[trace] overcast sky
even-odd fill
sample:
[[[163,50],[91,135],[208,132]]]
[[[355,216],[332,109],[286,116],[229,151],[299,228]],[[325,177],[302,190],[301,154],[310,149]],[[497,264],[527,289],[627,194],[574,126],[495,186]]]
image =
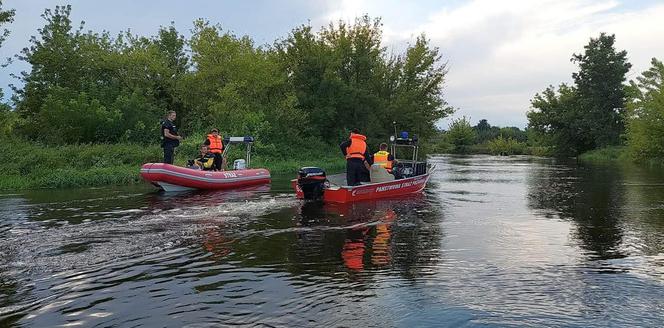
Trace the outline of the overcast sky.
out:
[[[577,69],[569,60],[573,53],[581,52],[591,37],[597,37],[601,31],[616,34],[618,48],[627,50],[629,59],[633,66],[630,79],[647,69],[652,57],[664,59],[664,0],[512,0],[428,1],[360,0],[219,1],[203,0],[175,1],[142,1],[128,0],[98,1],[4,0],[4,7],[16,9],[15,22],[8,27],[12,33],[0,51],[2,58],[18,53],[44,23],[40,15],[44,9],[67,3],[72,5],[72,17],[75,22],[85,20],[87,29],[116,33],[129,28],[136,34],[154,35],[160,25],[168,25],[172,20],[183,34],[188,35],[194,18],[205,18],[239,35],[249,35],[259,44],[270,44],[276,39],[286,37],[291,29],[297,25],[308,24],[317,27],[337,19],[351,20],[363,14],[383,18],[385,45],[389,51],[400,52],[423,31],[441,51],[449,69],[444,93],[447,101],[458,110],[456,116],[467,116],[474,122],[486,117],[492,125],[524,127],[527,123],[525,115],[533,95],[548,86],[571,81],[571,73]],[[9,77],[10,73],[30,69],[25,63],[15,62],[0,71],[0,85],[8,95],[8,83],[18,83]]]

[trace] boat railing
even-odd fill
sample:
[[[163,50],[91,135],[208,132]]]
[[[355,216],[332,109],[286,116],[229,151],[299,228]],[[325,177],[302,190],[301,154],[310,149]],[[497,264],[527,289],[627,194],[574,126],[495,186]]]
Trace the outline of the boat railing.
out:
[[[250,168],[251,162],[251,153],[252,145],[254,141],[254,138],[250,136],[244,136],[242,137],[226,137],[223,139],[224,145],[224,149],[222,155],[224,157],[226,157],[227,153],[230,149],[230,145],[236,144],[242,144],[246,145],[246,153],[245,158],[246,164],[246,168]]]

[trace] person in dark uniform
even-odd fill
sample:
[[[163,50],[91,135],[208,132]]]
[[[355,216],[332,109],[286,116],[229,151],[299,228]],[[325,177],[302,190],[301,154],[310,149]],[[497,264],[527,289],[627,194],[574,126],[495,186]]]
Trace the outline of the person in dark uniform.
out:
[[[359,134],[359,130],[356,128],[351,131],[349,139],[340,144],[340,148],[347,161],[346,169],[347,177],[347,186],[353,186],[358,185],[362,182],[370,181],[369,169],[372,163],[371,153],[370,153],[366,144],[366,136]]]
[[[182,140],[182,137],[178,135],[177,127],[175,126],[174,122],[176,118],[176,111],[169,111],[166,116],[166,119],[162,121],[161,128],[162,143],[162,147],[164,150],[164,158],[163,163],[169,164],[173,164],[174,156],[174,151],[175,147],[179,146],[180,140]]]

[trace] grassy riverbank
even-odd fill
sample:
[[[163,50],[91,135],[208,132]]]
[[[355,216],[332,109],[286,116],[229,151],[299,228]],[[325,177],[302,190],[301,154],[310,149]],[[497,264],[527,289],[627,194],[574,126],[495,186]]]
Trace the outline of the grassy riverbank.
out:
[[[628,162],[632,160],[629,155],[626,147],[620,146],[616,146],[614,147],[607,147],[594,150],[584,153],[578,156],[579,161],[602,163],[600,162]]]
[[[149,162],[160,162],[162,158],[162,150],[158,145],[148,146],[136,144],[109,144],[46,146],[18,139],[0,140],[0,153],[2,157],[0,164],[0,190],[23,190],[27,189],[84,187],[141,183],[139,172],[141,164]],[[258,150],[253,153],[252,167],[265,167],[273,173],[295,173],[298,168],[304,166],[320,166],[331,172],[342,171],[345,164],[341,156],[335,156],[338,152],[329,152],[328,156],[321,153],[306,152],[299,158],[293,158],[269,156],[261,156],[261,152]],[[176,165],[182,165],[196,154],[196,143],[192,137],[191,142],[184,142],[176,154]],[[229,158],[234,159],[244,156],[239,152],[232,152]]]
[[[629,147],[625,146],[617,146],[615,147],[607,147],[598,149],[581,154],[578,158],[581,161],[592,163],[634,163],[645,166],[656,167],[662,167],[663,159],[659,158],[655,158],[639,159],[644,156],[635,155]]]

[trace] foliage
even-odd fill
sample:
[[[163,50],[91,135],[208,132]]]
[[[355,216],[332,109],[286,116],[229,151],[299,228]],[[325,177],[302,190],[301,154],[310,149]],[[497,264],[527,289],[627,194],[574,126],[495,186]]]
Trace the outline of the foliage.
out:
[[[418,135],[423,139],[435,135],[435,122],[453,112],[441,96],[446,71],[437,48],[432,48],[425,36],[419,36],[403,55],[388,56],[382,45],[381,21],[364,16],[349,24],[344,22],[332,23],[315,33],[308,25],[295,28],[289,36],[271,46],[258,47],[248,36],[239,37],[203,20],[195,20],[191,38],[185,40],[173,26],[162,27],[154,37],[135,36],[128,32],[113,37],[107,33],[84,32],[84,23],[75,28],[70,18],[71,6],[59,6],[42,14],[46,22],[18,57],[31,65],[31,71],[21,74],[22,88],[15,88],[16,115],[1,122],[10,121],[20,135],[36,141],[52,144],[126,142],[155,145],[159,135],[159,118],[168,110],[178,111],[177,125],[184,136],[202,134],[216,126],[225,135],[252,135],[257,138],[256,149],[271,157],[288,158],[306,149],[329,148],[346,138],[349,128],[358,127],[370,137],[370,143],[384,142],[393,130],[393,121],[399,121],[399,128]],[[58,131],[60,137],[54,138],[44,131]]]
[[[415,44],[409,46],[404,55],[388,57],[381,46],[382,34],[380,20],[363,16],[350,25],[341,21],[323,28],[319,33],[314,33],[310,25],[295,28],[288,38],[276,45],[277,54],[294,90],[297,101],[297,108],[302,111],[304,126],[308,133],[328,142],[336,142],[341,138],[346,138],[349,130],[355,126],[364,131],[370,131],[370,143],[386,140],[393,130],[392,122],[397,120],[400,129],[411,131],[424,139],[435,135],[435,122],[453,112],[443,99],[441,91],[446,73],[445,65],[440,63],[440,54],[438,48],[431,48],[427,39],[423,35],[417,38]]]
[[[625,100],[624,83],[626,79],[626,74],[632,66],[627,60],[627,51],[615,51],[615,35],[608,35],[601,33],[599,37],[595,39],[591,38],[583,54],[574,54],[571,60],[579,65],[579,72],[572,74],[578,94],[578,109],[582,110],[581,123],[583,130],[588,132],[588,142],[592,148],[602,147],[620,144],[620,136],[624,130]]]
[[[449,127],[447,134],[448,141],[453,145],[453,152],[462,154],[469,152],[469,147],[474,144],[476,136],[475,132],[471,126],[469,121],[464,117],[453,120]]]
[[[501,134],[499,137],[488,142],[488,148],[491,154],[498,155],[507,155],[524,154],[526,151],[526,144],[515,139],[511,137],[503,137]]]
[[[639,160],[644,160],[650,158],[664,158],[664,64],[654,57],[651,62],[652,66],[634,81],[630,81],[630,87],[631,99],[627,106],[628,108],[628,118],[627,135],[629,148],[629,152],[634,159]]]
[[[0,138],[5,137],[10,135],[17,120],[16,112],[12,111],[10,106],[1,102],[0,103]],[[2,99],[2,91],[0,88],[0,99]]]
[[[15,13],[15,10],[11,9],[12,10],[3,10],[2,7],[2,0],[0,0],[0,27],[1,27],[5,24],[13,22]],[[10,32],[8,29],[4,29],[0,30],[0,46],[1,48],[3,42],[5,41]]]
[[[39,37],[32,37],[30,47],[24,49],[19,58],[31,64],[33,70],[20,74],[25,87],[15,90],[16,110],[21,119],[17,128],[19,133],[32,139],[48,143],[107,142],[129,141],[134,142],[155,142],[159,133],[158,118],[167,109],[178,109],[179,103],[174,93],[179,76],[185,73],[187,61],[183,51],[184,42],[173,27],[161,28],[157,37],[153,38],[140,37],[125,33],[113,38],[107,33],[83,32],[83,23],[75,30],[70,19],[71,6],[58,7],[53,10],[46,10],[42,17],[48,22],[39,32]],[[46,131],[62,131],[62,137],[52,138],[53,133],[43,133]]]
[[[528,114],[529,126],[545,144],[553,147],[555,153],[559,155],[576,155],[595,148],[618,144],[623,130],[623,119],[625,96],[623,83],[631,65],[627,61],[625,51],[616,51],[614,47],[615,36],[602,33],[596,40],[592,37],[583,54],[574,54],[571,60],[579,65],[579,72],[572,74],[576,85],[570,86],[563,84],[556,90],[551,86],[531,99],[532,109]]]
[[[534,134],[546,145],[550,145],[554,148],[554,152],[559,155],[576,155],[590,148],[590,145],[587,143],[586,132],[581,125],[581,114],[578,108],[578,95],[575,88],[561,84],[557,90],[551,86],[545,90],[540,94],[536,94],[531,102],[533,109],[527,113],[529,124],[529,129],[532,129]]]
[[[584,153],[579,156],[579,160],[586,162],[593,162],[602,163],[618,161],[626,161],[628,158],[627,152],[624,146],[611,146],[597,149]]]
[[[491,126],[486,119],[483,119],[478,122],[478,124],[472,128],[476,131],[477,138],[476,139],[476,143],[483,144],[490,140],[496,138],[499,134],[500,128],[495,126]]]
[[[528,146],[526,149],[526,153],[533,156],[545,157],[549,157],[554,155],[554,153],[551,147],[545,146]]]
[[[16,122],[16,116],[9,105],[2,102],[4,95],[2,89],[0,89],[0,137],[6,136],[10,134]],[[15,15],[15,10],[2,10],[2,0],[0,0],[0,27],[8,23],[12,23]],[[0,49],[3,43],[10,32],[8,29],[0,29]]]

